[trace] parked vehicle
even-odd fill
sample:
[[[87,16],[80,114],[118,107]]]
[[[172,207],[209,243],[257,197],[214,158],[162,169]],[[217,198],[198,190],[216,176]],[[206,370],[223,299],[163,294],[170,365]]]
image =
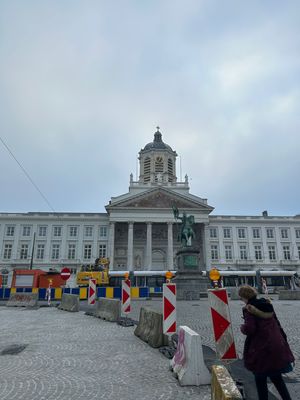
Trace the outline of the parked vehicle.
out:
[[[55,270],[49,270],[48,272],[38,269],[27,270],[21,269],[19,270],[14,270],[12,279],[11,288],[48,288],[50,284],[52,288],[63,287],[66,283],[66,281],[62,279],[59,271]]]
[[[82,265],[80,272],[77,273],[76,281],[78,286],[89,286],[89,279],[96,279],[96,286],[109,286],[109,259],[103,258],[96,258],[94,265]]]

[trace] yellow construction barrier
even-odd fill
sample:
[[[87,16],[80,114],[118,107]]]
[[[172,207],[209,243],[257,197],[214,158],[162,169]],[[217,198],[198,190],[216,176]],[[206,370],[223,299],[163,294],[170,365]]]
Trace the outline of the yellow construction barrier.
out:
[[[57,299],[61,299],[62,297],[62,289],[60,288],[55,288],[55,294],[54,298]]]
[[[224,366],[220,365],[212,365],[212,373],[211,396],[211,400],[242,400],[242,396],[235,383],[230,375],[228,371]]]
[[[80,300],[87,299],[87,288],[80,288],[79,294],[79,298]]]
[[[139,298],[140,296],[140,294],[139,287],[131,287],[131,298]]]
[[[114,288],[112,287],[107,287],[106,290],[106,297],[109,298],[113,298],[114,296]]]

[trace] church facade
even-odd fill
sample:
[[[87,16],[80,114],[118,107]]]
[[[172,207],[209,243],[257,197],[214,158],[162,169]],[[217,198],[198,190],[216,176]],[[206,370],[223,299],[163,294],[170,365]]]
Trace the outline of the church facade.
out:
[[[187,175],[182,182],[178,181],[176,170],[176,152],[162,140],[162,135],[159,129],[155,132],[153,141],[147,144],[139,153],[139,177],[136,182],[130,174],[129,192],[112,198],[106,207],[106,213],[52,213],[39,212],[17,213],[0,213],[0,271],[10,271],[15,268],[39,268],[44,269],[69,267],[75,272],[83,264],[93,264],[97,257],[110,258],[110,270],[176,270],[176,253],[181,245],[177,238],[181,228],[174,218],[173,207],[194,217],[193,229],[196,234],[192,244],[200,249],[200,264],[205,270],[215,266],[220,269],[239,270],[250,270],[263,269],[300,271],[300,214],[293,217],[271,216],[265,211],[260,216],[238,216],[212,215],[214,208],[208,204],[207,200],[191,194]]]

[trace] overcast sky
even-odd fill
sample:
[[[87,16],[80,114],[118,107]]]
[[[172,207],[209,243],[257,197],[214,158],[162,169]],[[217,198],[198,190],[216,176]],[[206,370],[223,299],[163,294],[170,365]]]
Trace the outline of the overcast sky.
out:
[[[111,197],[128,192],[130,172],[136,177],[138,151],[153,140],[156,125],[160,126],[164,141],[181,157],[182,178],[188,173],[192,194],[208,199],[208,203],[215,208],[214,214],[259,215],[266,209],[270,215],[300,215],[300,125],[299,121],[300,87],[300,2],[268,0],[237,1],[191,0],[82,1],[70,0],[0,0],[0,136],[56,211],[85,212],[103,212]],[[0,212],[52,211],[30,181],[0,141]],[[180,180],[180,164],[178,160],[177,175]]]

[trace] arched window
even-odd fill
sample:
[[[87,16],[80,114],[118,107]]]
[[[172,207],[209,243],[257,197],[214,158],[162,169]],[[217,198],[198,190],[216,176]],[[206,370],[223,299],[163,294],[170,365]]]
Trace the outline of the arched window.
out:
[[[144,164],[144,182],[150,182],[150,175],[151,165],[151,161],[149,157],[147,157],[146,159],[145,157]]]
[[[174,167],[173,160],[169,158],[168,161],[168,181],[171,182],[173,181],[174,169]]]

